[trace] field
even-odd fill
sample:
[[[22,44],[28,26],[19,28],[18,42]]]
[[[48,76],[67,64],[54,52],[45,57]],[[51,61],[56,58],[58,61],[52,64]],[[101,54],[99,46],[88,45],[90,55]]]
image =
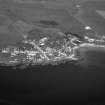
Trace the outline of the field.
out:
[[[105,18],[105,11],[96,10],[96,12],[104,18]]]

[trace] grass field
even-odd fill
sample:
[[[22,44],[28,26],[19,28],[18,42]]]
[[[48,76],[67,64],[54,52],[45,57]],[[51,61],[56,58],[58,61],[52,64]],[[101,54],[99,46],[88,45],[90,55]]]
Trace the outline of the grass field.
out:
[[[95,11],[104,18],[105,18],[105,11],[97,10]]]

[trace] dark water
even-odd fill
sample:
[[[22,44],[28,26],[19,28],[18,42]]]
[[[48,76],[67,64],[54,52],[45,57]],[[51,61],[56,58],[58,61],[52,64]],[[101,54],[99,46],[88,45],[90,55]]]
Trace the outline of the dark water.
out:
[[[32,67],[28,67],[28,68],[23,70],[21,69],[12,70],[12,67],[11,70],[8,66],[7,68],[5,67],[3,72],[3,67],[1,68],[0,77],[0,98],[1,100],[5,100],[8,102],[16,103],[21,104],[29,105],[36,104],[57,104],[55,103],[62,104],[68,104],[66,103],[73,104],[84,104],[88,102],[103,102],[103,99],[105,95],[105,68],[103,68],[96,66],[92,66],[88,68],[83,68],[76,64],[76,62],[71,62],[71,64],[70,61],[63,64],[61,64],[53,66],[50,65],[44,66],[37,65]]]

